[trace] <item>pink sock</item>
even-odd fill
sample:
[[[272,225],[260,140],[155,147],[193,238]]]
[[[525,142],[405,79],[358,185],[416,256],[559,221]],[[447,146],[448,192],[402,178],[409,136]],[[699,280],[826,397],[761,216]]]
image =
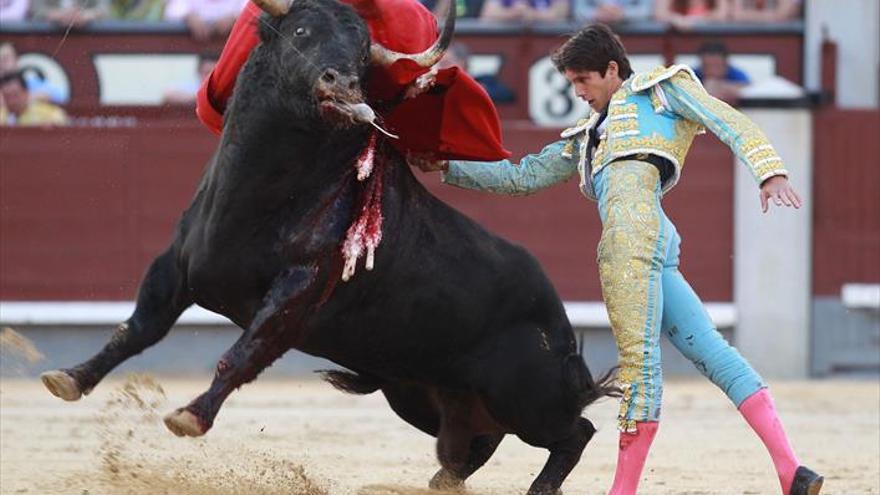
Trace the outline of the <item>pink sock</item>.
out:
[[[637,431],[632,433],[621,432],[619,438],[618,460],[613,485],[608,495],[635,495],[637,490],[647,455],[659,425],[659,422],[636,422]]]
[[[789,494],[799,462],[790,445],[782,424],[778,417],[773,401],[768,390],[764,388],[750,396],[740,404],[739,411],[763,442],[771,457],[779,478],[784,495]]]

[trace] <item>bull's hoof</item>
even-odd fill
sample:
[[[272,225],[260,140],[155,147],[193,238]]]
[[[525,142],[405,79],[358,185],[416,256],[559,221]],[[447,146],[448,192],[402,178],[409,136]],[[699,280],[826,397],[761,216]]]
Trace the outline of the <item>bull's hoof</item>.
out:
[[[185,436],[196,437],[204,435],[208,429],[203,427],[197,416],[185,409],[179,409],[163,417],[166,426],[171,432],[180,437]]]
[[[445,468],[441,468],[432,478],[429,482],[429,488],[436,490],[463,490],[465,481]]]
[[[41,380],[46,388],[54,395],[66,401],[74,401],[78,400],[82,397],[83,393],[76,381],[72,376],[60,370],[46,371],[40,375]]]

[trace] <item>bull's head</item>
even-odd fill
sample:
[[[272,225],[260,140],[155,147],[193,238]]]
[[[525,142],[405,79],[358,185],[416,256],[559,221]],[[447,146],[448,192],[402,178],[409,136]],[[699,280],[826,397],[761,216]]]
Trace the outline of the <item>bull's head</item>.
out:
[[[410,60],[423,67],[431,67],[441,59],[451,40],[454,29],[455,9],[451,1],[443,31],[437,41],[423,53],[405,54],[390,50],[377,43],[370,43],[370,36],[362,19],[347,5],[319,0],[251,0],[272,18],[263,21],[264,39],[276,37],[283,57],[282,66],[293,67],[298,79],[296,93],[311,92],[321,115],[325,120],[338,124],[360,121],[373,113],[363,105],[364,98],[360,83],[363,79],[369,64],[388,66],[400,60]]]
[[[290,6],[288,13],[276,5],[262,3],[263,10],[276,15],[260,20],[266,67],[261,70],[276,75],[270,80],[285,97],[280,104],[295,106],[297,116],[320,116],[323,120],[336,125],[345,125],[353,122],[349,108],[364,101],[361,84],[369,64],[370,37],[364,22],[351,7],[335,1],[321,0],[298,0]]]

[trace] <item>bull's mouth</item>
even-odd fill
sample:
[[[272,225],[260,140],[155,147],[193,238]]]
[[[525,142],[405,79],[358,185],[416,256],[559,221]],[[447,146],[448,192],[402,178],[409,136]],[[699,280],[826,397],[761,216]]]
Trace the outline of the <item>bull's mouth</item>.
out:
[[[399,139],[398,135],[392,133],[382,127],[377,121],[377,116],[375,112],[367,103],[363,102],[362,94],[358,91],[350,92],[341,97],[338,93],[324,90],[320,87],[316,90],[317,106],[322,120],[337,127],[346,129],[355,125],[368,124],[373,126],[380,132],[393,139]]]
[[[353,124],[351,105],[349,103],[334,99],[325,99],[323,100],[319,100],[318,106],[322,119],[328,122],[336,124]]]
[[[322,119],[327,122],[336,126],[343,127],[349,127],[358,122],[356,109],[358,104],[363,104],[363,99],[359,92],[347,92],[343,95],[338,92],[323,90],[320,88],[316,90],[317,106]]]

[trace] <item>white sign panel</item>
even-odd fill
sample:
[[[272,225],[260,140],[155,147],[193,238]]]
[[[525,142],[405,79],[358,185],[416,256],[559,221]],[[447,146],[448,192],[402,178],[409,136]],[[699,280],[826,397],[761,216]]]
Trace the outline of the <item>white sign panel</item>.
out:
[[[99,80],[100,94],[99,102],[103,105],[156,105],[161,104],[165,91],[178,87],[197,78],[198,56],[188,54],[153,54],[147,55],[115,54],[95,55],[95,65]]]

